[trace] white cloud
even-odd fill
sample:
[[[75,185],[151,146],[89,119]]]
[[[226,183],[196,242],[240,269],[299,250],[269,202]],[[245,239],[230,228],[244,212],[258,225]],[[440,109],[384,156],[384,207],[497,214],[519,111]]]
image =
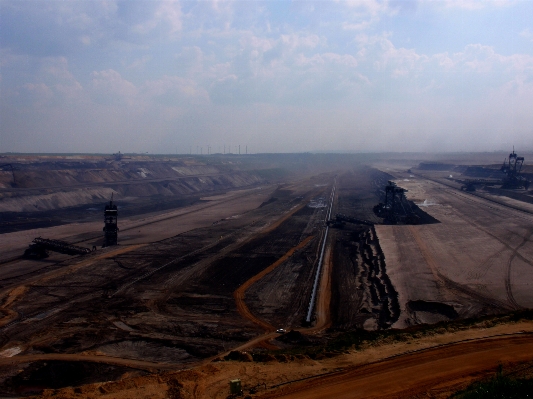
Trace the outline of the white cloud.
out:
[[[360,63],[371,61],[376,70],[381,71],[390,71],[392,77],[406,76],[411,72],[422,68],[422,64],[428,61],[429,57],[423,54],[419,54],[415,49],[409,49],[395,46],[390,38],[391,34],[386,32],[380,35],[369,36],[362,34],[357,36],[355,41],[359,47],[357,54]]]
[[[334,64],[346,66],[351,68],[355,68],[358,64],[357,60],[354,56],[346,54],[328,53],[317,54],[307,57],[302,54],[299,54],[295,59],[295,64],[299,66],[319,66],[330,65]]]
[[[435,60],[437,60],[439,66],[440,66],[445,70],[447,71],[452,69],[455,65],[454,61],[450,57],[448,53],[441,53],[439,54],[434,54],[434,55],[430,57]]]
[[[527,28],[520,32],[520,36],[521,36],[533,42],[533,32],[531,32],[529,28]]]
[[[473,71],[480,73],[499,72],[500,74],[511,73],[526,73],[533,74],[533,55],[523,54],[514,54],[509,56],[498,54],[493,47],[479,44],[471,44],[466,46],[464,51],[453,54],[453,64],[458,66],[463,65]]]
[[[53,97],[53,92],[46,84],[42,83],[27,83],[23,85],[23,88],[36,97],[39,101],[42,100],[49,99]]]
[[[173,0],[166,0],[161,2],[160,2],[154,13],[149,19],[137,24],[133,27],[133,31],[143,34],[149,33],[164,22],[168,25],[168,33],[171,37],[182,29],[182,13],[179,1]]]
[[[55,77],[56,78],[65,81],[74,81],[75,79],[71,72],[69,71],[68,62],[66,57],[48,57],[43,60],[43,64],[42,69],[45,73]]]
[[[107,103],[112,103],[121,105],[127,105],[131,106],[135,100],[138,90],[132,83],[126,80],[116,71],[110,68],[109,70],[95,71],[91,74],[91,87],[94,98],[99,102],[106,104]]]
[[[83,89],[80,83],[76,79],[69,69],[68,60],[64,57],[44,58],[42,69],[43,73],[43,77],[51,86],[60,97],[64,100],[72,100],[77,98],[79,99],[83,94]]]
[[[203,103],[207,103],[209,100],[208,95],[206,90],[198,86],[196,82],[191,79],[187,79],[175,76],[163,76],[162,78],[155,80],[146,82],[141,89],[141,95],[167,105],[189,105]]]
[[[356,13],[356,15],[364,16],[369,15],[374,16],[378,15],[383,14],[395,13],[394,9],[390,7],[390,2],[386,0],[382,1],[376,0],[346,0],[340,2],[345,4]]]
[[[311,35],[307,34],[293,34],[287,35],[281,35],[281,41],[285,48],[287,48],[290,52],[298,48],[315,48],[322,42],[318,35],[312,34]]]
[[[346,6],[345,20],[341,23],[342,29],[350,31],[363,31],[378,23],[383,15],[393,15],[397,13],[397,8],[392,6],[388,0],[378,1],[380,0],[348,0],[344,1],[337,1]]]
[[[128,65],[128,69],[141,69],[145,67],[146,63],[148,63],[153,57],[149,55],[145,55],[140,58],[135,59],[133,62]]]
[[[123,141],[146,147],[147,130],[159,140],[180,131],[184,140],[213,139],[222,131],[230,137],[252,137],[260,131],[263,142],[275,151],[269,131],[274,131],[281,144],[290,130],[292,150],[298,150],[297,144],[306,141],[307,149],[319,149],[324,130],[336,146],[348,142],[380,149],[377,139],[389,138],[390,146],[395,149],[403,135],[424,141],[424,133],[439,130],[507,125],[511,115],[524,126],[533,122],[526,109],[533,101],[533,55],[527,41],[533,39],[527,20],[516,23],[510,1],[408,1],[366,0],[327,2],[303,1],[294,2],[204,1],[185,3],[161,1],[74,1],[28,2],[1,0],[3,9],[0,15],[1,121],[10,120],[12,142],[17,141],[17,132],[25,129],[30,133],[47,125],[50,133],[57,129],[78,136],[95,129],[104,137],[110,132],[121,132]],[[451,20],[482,28],[487,19],[487,29],[465,35]],[[504,40],[522,29],[513,46],[505,46]],[[150,151],[165,150],[164,145],[154,142]],[[436,19],[439,31],[429,28]],[[426,33],[437,36],[420,39]],[[515,7],[524,10],[523,2]],[[482,115],[495,114],[492,119]]]
[[[16,96],[15,97],[26,105],[33,103],[40,109],[48,108],[68,104],[73,106],[73,102],[83,99],[84,93],[83,87],[75,78],[69,70],[67,59],[64,57],[47,57],[37,61],[37,73],[32,76],[32,81],[22,83],[18,86],[12,86],[7,90]]]
[[[433,0],[419,0],[420,3],[424,3],[433,6],[448,8],[455,8],[467,10],[479,10],[488,7],[505,7],[510,6],[516,2],[516,0],[441,0],[437,1]]]
[[[356,23],[344,22],[342,24],[343,29],[346,30],[360,31],[364,30],[368,28],[374,23],[378,21],[375,17],[371,19],[367,20]]]

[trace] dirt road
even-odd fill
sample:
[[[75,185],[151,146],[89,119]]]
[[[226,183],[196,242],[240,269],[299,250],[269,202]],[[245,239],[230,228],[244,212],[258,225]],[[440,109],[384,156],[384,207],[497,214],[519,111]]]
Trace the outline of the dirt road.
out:
[[[297,245],[289,250],[275,262],[265,269],[242,284],[233,294],[239,314],[265,330],[265,334],[252,340],[247,343],[236,348],[236,350],[241,350],[255,346],[261,346],[272,350],[279,349],[268,342],[276,335],[272,334],[276,329],[273,325],[254,314],[245,303],[245,298],[246,292],[250,287],[289,259],[297,250],[303,249],[315,236],[308,236]],[[317,319],[315,325],[310,328],[299,328],[294,330],[309,333],[320,332],[331,325],[330,305],[331,297],[331,247],[327,246],[324,259],[324,266],[321,272],[321,276],[316,306],[316,311]],[[276,227],[303,207],[300,206],[292,211],[283,218],[276,222]],[[332,202],[334,199],[334,194],[332,194]]]
[[[261,398],[304,398],[308,399],[329,398],[405,398],[424,393],[433,388],[443,390],[448,387],[471,381],[474,375],[484,371],[495,370],[498,364],[529,361],[533,360],[533,334],[520,334],[511,336],[462,342],[404,355],[362,366],[351,367],[335,374],[281,387],[275,391],[259,396]]]
[[[245,298],[246,290],[253,284],[258,281],[284,262],[291,256],[293,255],[296,250],[304,248],[314,237],[310,235],[296,246],[292,248],[284,255],[271,265],[259,273],[248,280],[233,292],[239,314],[245,318],[250,320],[254,323],[262,328],[267,332],[271,332],[275,330],[275,327],[255,316],[249,309],[244,300]]]

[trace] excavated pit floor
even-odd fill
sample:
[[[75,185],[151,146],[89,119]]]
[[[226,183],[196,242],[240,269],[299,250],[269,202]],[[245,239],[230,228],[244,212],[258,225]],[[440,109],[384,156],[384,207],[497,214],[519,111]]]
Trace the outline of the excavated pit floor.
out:
[[[186,206],[124,218],[119,246],[101,250],[81,259],[56,254],[44,261],[8,260],[14,249],[23,249],[30,237],[55,232],[55,238],[74,238],[88,245],[99,242],[90,233],[101,229],[101,222],[82,223],[2,234],[4,263],[0,266],[0,285],[3,293],[0,355],[16,358],[58,355],[56,360],[18,362],[2,368],[3,394],[29,394],[14,388],[42,389],[42,380],[50,387],[64,385],[64,381],[50,376],[70,363],[58,359],[62,354],[79,356],[79,362],[93,355],[106,364],[81,363],[92,382],[102,379],[113,358],[126,361],[108,370],[112,379],[173,365],[183,367],[242,345],[265,330],[240,314],[233,293],[243,284],[307,239],[310,239],[270,273],[253,283],[246,292],[245,302],[252,314],[276,328],[300,328],[305,317],[325,223],[325,208],[308,206],[328,197],[337,175],[337,191],[333,212],[378,222],[371,209],[380,200],[385,183],[392,178],[409,190],[409,198],[428,214],[427,224],[416,226],[378,226],[374,228],[346,224],[343,229],[331,228],[328,248],[331,264],[331,329],[403,327],[533,306],[530,287],[532,216],[471,196],[422,177],[416,179],[396,168],[378,170],[363,165],[304,178],[284,185],[250,189],[207,198]],[[86,383],[72,378],[71,385]]]

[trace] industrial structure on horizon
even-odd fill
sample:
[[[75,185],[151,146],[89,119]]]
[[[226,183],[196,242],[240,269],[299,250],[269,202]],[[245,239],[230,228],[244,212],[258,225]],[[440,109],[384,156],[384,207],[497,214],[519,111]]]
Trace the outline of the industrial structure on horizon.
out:
[[[477,187],[501,186],[502,189],[507,189],[514,190],[523,189],[527,190],[529,187],[531,182],[521,174],[522,167],[524,162],[524,157],[519,157],[515,152],[513,147],[513,152],[509,154],[508,158],[505,159],[500,169],[500,171],[506,176],[500,179],[485,179],[481,178],[477,179],[473,179],[455,180],[462,183],[461,190],[470,191],[475,191]]]
[[[117,224],[118,218],[118,211],[117,207],[113,202],[113,193],[110,202],[105,206],[104,213],[104,222],[105,224],[103,229],[104,233],[104,240],[103,247],[112,246],[118,244],[118,233],[119,229]]]
[[[504,162],[500,170],[507,176],[503,180],[502,188],[511,189],[519,189],[523,188],[527,190],[531,182],[521,175],[521,171],[524,161],[524,157],[518,157],[513,148],[513,152],[509,156]]]

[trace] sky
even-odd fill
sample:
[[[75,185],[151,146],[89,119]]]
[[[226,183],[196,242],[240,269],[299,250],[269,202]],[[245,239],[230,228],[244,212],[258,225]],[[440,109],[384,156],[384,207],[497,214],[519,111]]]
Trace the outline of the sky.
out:
[[[490,151],[533,150],[533,0],[482,0],[224,1],[0,0],[0,152],[77,153],[197,153],[239,152],[257,153],[272,152]]]

